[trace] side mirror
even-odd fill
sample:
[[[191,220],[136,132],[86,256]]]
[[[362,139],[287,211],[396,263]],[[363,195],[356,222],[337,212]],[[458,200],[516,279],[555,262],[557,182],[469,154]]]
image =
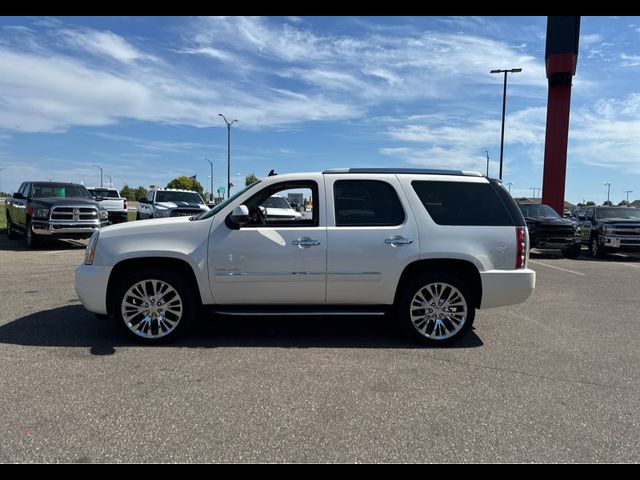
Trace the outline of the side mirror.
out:
[[[231,214],[227,218],[227,226],[233,229],[239,229],[250,221],[249,208],[245,205],[240,205],[235,207]]]
[[[22,193],[16,192],[13,195],[14,199],[24,199],[24,195]]]
[[[578,218],[579,221],[585,221],[586,219],[586,217],[582,215],[579,215]]]
[[[94,199],[95,201],[100,202],[104,200],[104,197],[102,196],[95,196]]]

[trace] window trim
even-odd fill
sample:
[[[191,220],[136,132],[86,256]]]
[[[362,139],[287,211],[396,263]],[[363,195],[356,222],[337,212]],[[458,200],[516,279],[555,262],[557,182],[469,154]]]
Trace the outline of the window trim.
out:
[[[311,190],[313,204],[312,211],[312,218],[308,219],[293,221],[280,221],[268,222],[263,225],[257,225],[247,224],[242,226],[242,229],[271,228],[316,228],[320,226],[319,186],[317,180],[287,180],[280,182],[271,184],[266,186],[244,201],[242,204],[251,208],[252,201],[257,197],[262,197],[264,193],[268,193],[267,198],[283,190],[292,189],[307,189]]]
[[[368,178],[353,179],[347,178],[339,178],[334,181],[332,186],[333,206],[334,226],[340,228],[356,228],[360,227],[364,228],[377,227],[383,228],[388,227],[397,227],[406,223],[407,215],[403,203],[397,190],[393,184],[385,180]],[[347,224],[338,222],[338,216],[337,211],[338,203],[335,188],[341,182],[347,182],[351,183],[358,182],[371,182],[384,184],[394,193],[402,215],[398,223],[349,223]]]

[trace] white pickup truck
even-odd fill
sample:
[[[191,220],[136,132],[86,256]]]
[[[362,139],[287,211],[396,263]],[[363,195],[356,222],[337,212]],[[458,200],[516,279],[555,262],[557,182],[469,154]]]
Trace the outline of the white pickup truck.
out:
[[[87,189],[94,198],[98,200],[101,207],[108,211],[108,219],[111,224],[119,223],[128,221],[128,203],[126,198],[122,198],[116,188],[102,187],[88,187]]]
[[[94,234],[87,247],[84,263],[76,271],[76,291],[84,307],[100,316],[111,315],[128,334],[141,342],[156,343],[170,340],[185,332],[203,311],[234,315],[302,315],[310,319],[322,314],[374,315],[387,313],[416,340],[433,345],[447,345],[466,335],[474,320],[475,310],[521,303],[529,297],[535,287],[535,272],[528,268],[528,234],[524,218],[509,193],[496,181],[471,172],[411,169],[341,169],[315,173],[273,175],[255,183],[209,211],[196,216],[157,219],[112,226]],[[287,218],[269,217],[264,204],[274,196],[286,197],[290,193],[302,194],[311,211],[309,215]]]

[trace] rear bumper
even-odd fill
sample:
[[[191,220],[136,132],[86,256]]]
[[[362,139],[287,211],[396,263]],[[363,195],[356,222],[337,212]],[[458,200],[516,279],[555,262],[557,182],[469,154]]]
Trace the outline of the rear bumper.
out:
[[[511,271],[497,270],[493,270],[480,273],[483,293],[480,308],[489,308],[512,305],[521,303],[528,299],[535,287],[536,277],[536,272],[530,269],[509,270]]]
[[[108,214],[108,218],[111,223],[120,223],[128,221],[128,212],[124,211],[109,211]]]

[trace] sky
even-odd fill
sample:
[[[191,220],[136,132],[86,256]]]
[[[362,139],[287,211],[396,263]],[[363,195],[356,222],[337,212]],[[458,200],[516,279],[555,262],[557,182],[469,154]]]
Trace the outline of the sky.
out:
[[[542,185],[547,93],[544,58],[547,17],[0,17],[0,191],[15,191],[24,180],[54,180],[99,185],[101,168],[104,184],[137,186],[164,185],[175,177],[195,175],[208,192],[211,184],[209,159],[214,163],[214,191],[227,184],[227,127],[219,113],[239,121],[231,127],[231,182],[239,185],[249,173],[262,178],[272,169],[281,173],[343,167],[418,167],[474,170],[485,173],[488,152],[490,177],[498,177],[503,76],[488,73],[492,69],[523,68],[508,78],[503,177],[514,197],[538,195]],[[609,181],[611,201],[640,199],[640,17],[582,17],[578,64],[573,83],[565,200],[605,202]]]

